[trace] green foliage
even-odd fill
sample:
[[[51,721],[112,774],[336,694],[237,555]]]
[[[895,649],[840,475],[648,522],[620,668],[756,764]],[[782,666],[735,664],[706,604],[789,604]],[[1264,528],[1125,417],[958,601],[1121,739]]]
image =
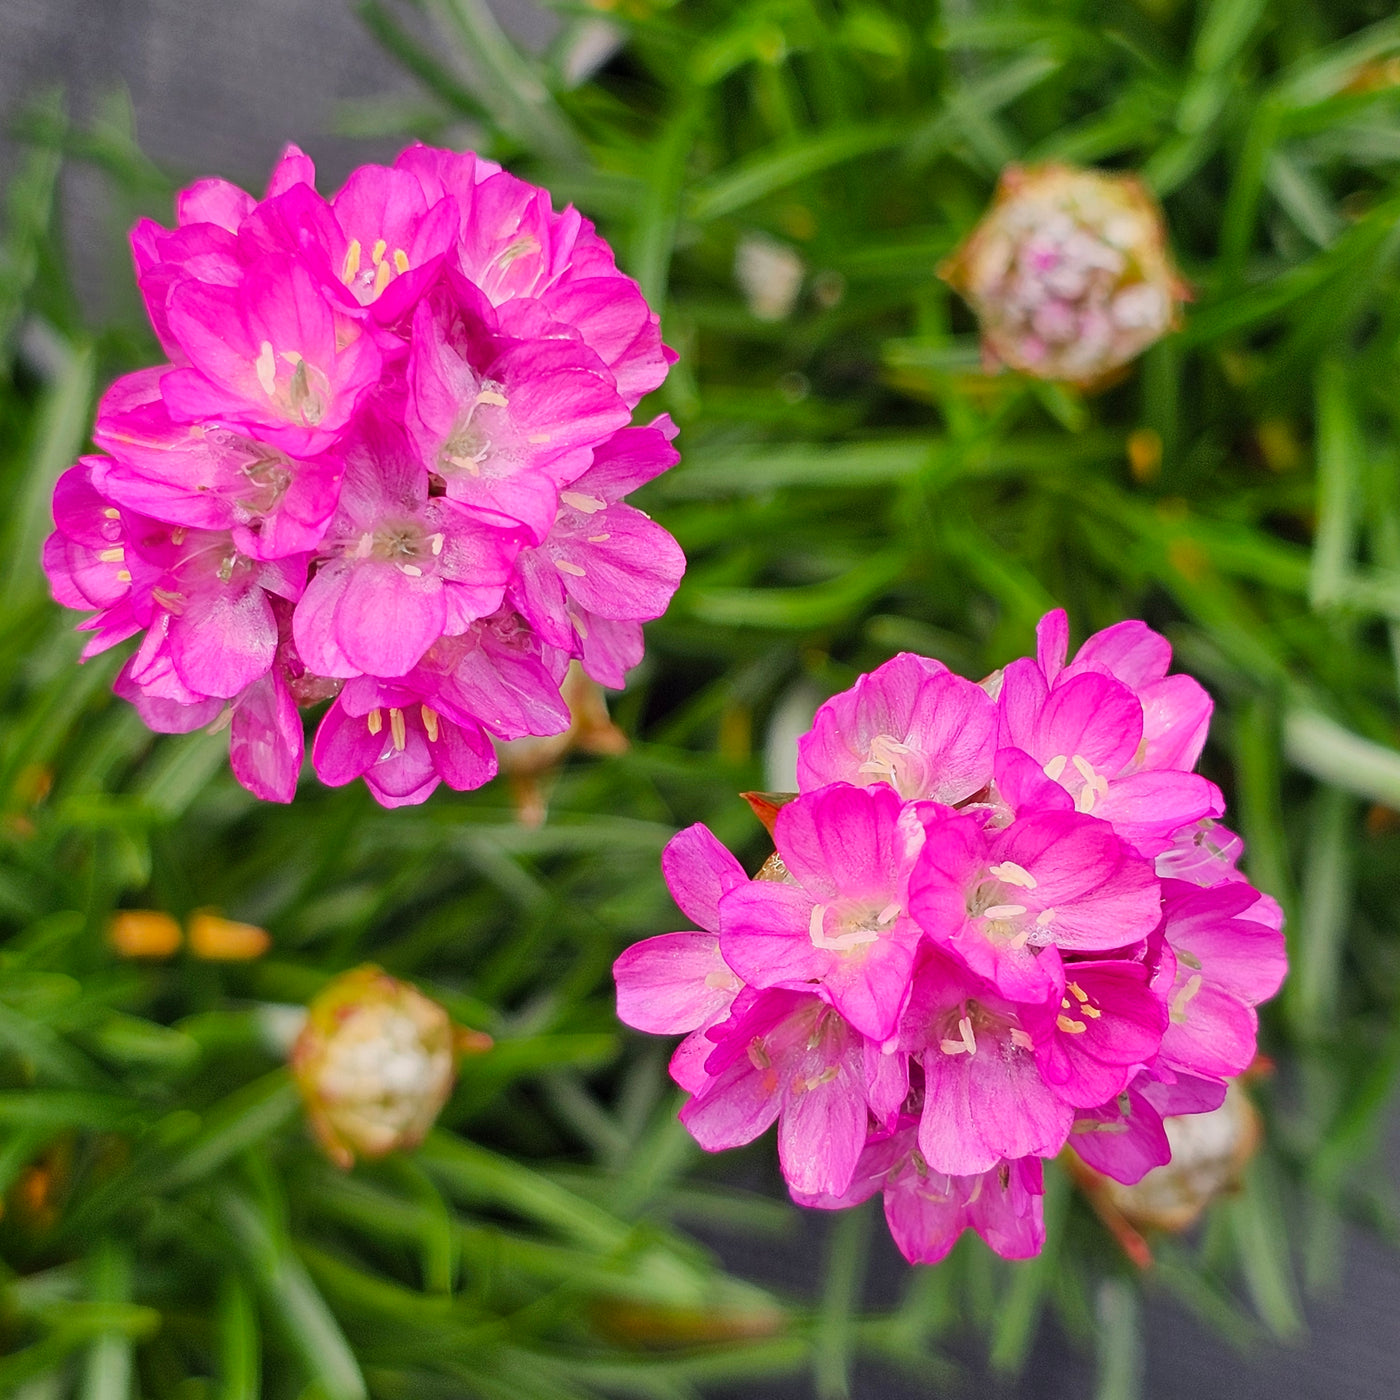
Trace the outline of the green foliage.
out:
[[[1000,0],[935,9],[921,0],[629,0],[573,11],[545,60],[519,54],[479,0],[361,0],[364,22],[423,83],[420,106],[346,113],[346,127],[471,141],[595,216],[660,308],[681,360],[657,401],[682,423],[683,465],[651,488],[647,505],[687,547],[691,573],[615,715],[635,742],[626,756],[568,764],[540,831],[517,825],[503,787],[383,813],[359,790],[305,789],[291,810],[259,806],[225,772],[220,737],[155,738],[108,692],[114,661],[74,665],[80,644],[45,593],[36,560],[53,479],[83,448],[96,390],[155,351],[136,322],[86,326],[66,284],[53,196],[62,158],[90,161],[110,174],[119,206],[164,216],[172,183],[141,156],[120,101],[81,131],[48,96],[22,119],[31,155],[10,188],[0,253],[0,711],[0,1393],[91,1400],[478,1396],[496,1400],[694,1396],[709,1385],[810,1368],[819,1395],[844,1395],[857,1355],[934,1376],[945,1336],[979,1328],[996,1367],[1019,1366],[1045,1308],[1100,1350],[1100,1394],[1130,1398],[1140,1378],[1139,1289],[1177,1297],[1241,1343],[1301,1327],[1293,1257],[1326,1284],[1342,1219],[1362,1219],[1400,1243],[1400,1214],[1368,1166],[1400,1071],[1400,750],[1400,491],[1395,430],[1400,411],[1400,23],[1366,0]],[[937,1270],[910,1270],[902,1303],[881,1317],[860,1313],[870,1220],[853,1214],[835,1228],[821,1296],[783,1300],[728,1274],[684,1230],[781,1231],[786,1211],[723,1186],[676,1125],[658,1048],[617,1029],[607,969],[623,945],[674,923],[656,857],[674,828],[701,819],[757,862],[763,842],[734,791],[763,784],[761,734],[795,685],[831,691],[903,647],[979,676],[1028,648],[1037,615],[1061,602],[1079,634],[1134,614],[1164,628],[1219,702],[1207,770],[1227,791],[1254,877],[1288,907],[1294,980],[1265,1018],[1267,1145],[1242,1191],[1138,1280],[1069,1181],[1053,1173],[1044,1258],[1009,1268],[968,1240]],[[970,317],[932,272],[977,218],[1004,163],[1047,158],[1138,169],[1162,197],[1194,298],[1185,327],[1099,396],[980,373]],[[497,1043],[467,1068],[437,1132],[418,1154],[339,1175],[313,1147],[281,1062],[276,1012],[366,958],[411,979]],[[111,910],[126,905],[186,914],[208,905],[269,928],[275,949],[253,964],[120,960],[104,939]],[[734,284],[736,247],[755,234],[788,246],[806,269],[791,315],[757,320]],[[606,22],[625,46],[601,74],[580,82],[581,59]]]

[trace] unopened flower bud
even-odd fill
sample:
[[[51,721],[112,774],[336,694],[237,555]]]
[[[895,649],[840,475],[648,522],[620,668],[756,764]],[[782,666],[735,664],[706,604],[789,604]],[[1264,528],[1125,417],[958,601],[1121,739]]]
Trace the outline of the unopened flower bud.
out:
[[[113,914],[108,926],[109,942],[120,956],[131,958],[161,958],[170,956],[180,949],[182,933],[179,923],[167,912],[152,910],[119,910]]]
[[[192,952],[199,958],[216,961],[247,961],[263,956],[272,942],[266,931],[258,926],[225,918],[210,910],[198,910],[191,915],[188,926],[189,945]]]
[[[348,1169],[357,1155],[372,1158],[418,1145],[429,1131],[451,1092],[455,1077],[455,1033],[447,1010],[407,984],[368,964],[338,976],[310,1003],[306,1023],[292,1048],[291,1067],[319,1142],[336,1164]]]
[[[1166,1117],[1163,1122],[1172,1154],[1171,1162],[1151,1170],[1139,1181],[1129,1186],[1106,1178],[1102,1187],[1109,1202],[1133,1224],[1174,1232],[1188,1229],[1216,1197],[1237,1186],[1246,1165],[1257,1150],[1261,1135],[1259,1115],[1244,1090],[1233,1080],[1220,1107],[1204,1113]]]
[[[939,268],[939,275],[967,299],[979,317],[987,359],[1038,378],[1093,387],[1175,327],[1187,289],[1171,260],[1161,209],[1137,177],[1049,164],[1005,169],[989,211],[960,246]]]

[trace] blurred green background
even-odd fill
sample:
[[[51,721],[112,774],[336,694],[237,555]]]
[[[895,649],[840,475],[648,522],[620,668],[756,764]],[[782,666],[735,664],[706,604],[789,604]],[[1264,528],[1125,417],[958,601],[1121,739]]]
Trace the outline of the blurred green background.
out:
[[[86,445],[95,395],[118,373],[158,358],[118,249],[136,212],[165,219],[182,170],[149,159],[122,94],[4,93],[14,137],[0,260],[0,1184],[0,1393],[36,1400],[497,1397],[940,1394],[1035,1359],[1025,1390],[1129,1400],[1143,1389],[1143,1301],[1171,1297],[1238,1344],[1302,1337],[1304,1298],[1336,1288],[1349,1224],[1400,1245],[1400,1207],[1381,1150],[1400,1061],[1400,491],[1395,430],[1400,411],[1400,25],[1386,5],[1317,0],[965,0],[681,0],[564,6],[548,49],[520,49],[480,0],[363,0],[350,8],[411,82],[339,109],[336,160],[385,155],[410,137],[480,148],[594,217],[658,308],[681,360],[651,406],[681,423],[683,462],[641,501],[686,547],[691,572],[613,715],[634,741],[623,757],[570,759],[538,831],[518,825],[504,784],[391,813],[309,779],[291,809],[256,804],[227,774],[223,735],[155,739],[108,690],[118,656],[75,667],[80,645],[36,566],[53,479]],[[1140,1277],[1066,1178],[1051,1172],[1048,1249],[1035,1264],[1004,1266],[973,1239],[933,1271],[891,1266],[869,1209],[800,1229],[768,1163],[772,1144],[705,1161],[676,1124],[663,1047],[616,1027],[607,968],[624,945],[677,924],[656,860],[674,829],[701,819],[757,866],[763,835],[734,792],[763,785],[771,730],[901,648],[930,654],[976,678],[1030,648],[1039,614],[1064,604],[1076,636],[1133,615],[1163,629],[1218,700],[1205,771],[1225,789],[1253,879],[1286,905],[1293,973],[1262,1034],[1278,1073],[1256,1089],[1268,1137],[1244,1184],[1186,1238],[1155,1239],[1156,1267]],[[1161,198],[1193,298],[1184,327],[1102,395],[981,374],[972,320],[932,271],[978,217],[1005,163],[1046,158],[1138,170]],[[416,983],[498,1044],[467,1066],[438,1131],[420,1153],[340,1175],[313,1148],[271,1036],[268,1006],[305,1002],[335,973],[369,958]],[[269,929],[273,950],[251,964],[117,959],[103,933],[114,908],[218,909]],[[800,277],[790,308],[757,307],[734,275],[761,248]],[[63,189],[103,211],[76,250],[64,236]],[[1092,1371],[1035,1341],[1044,1315],[1092,1357]],[[283,131],[317,155],[317,131]]]

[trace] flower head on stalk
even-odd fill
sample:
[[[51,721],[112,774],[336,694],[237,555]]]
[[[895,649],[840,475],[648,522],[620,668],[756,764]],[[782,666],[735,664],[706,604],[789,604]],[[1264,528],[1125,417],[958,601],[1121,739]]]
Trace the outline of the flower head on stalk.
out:
[[[563,734],[571,719],[560,688],[572,659],[594,682],[619,688],[642,654],[641,624],[662,614],[685,569],[676,541],[621,498],[677,461],[669,418],[632,429],[630,415],[675,359],[660,340],[658,319],[590,224],[573,210],[555,211],[547,193],[474,156],[414,146],[389,167],[361,166],[329,201],[316,192],[312,161],[289,146],[260,200],[220,180],[203,180],[178,195],[173,230],[143,220],[131,236],[139,285],[169,363],[124,376],[103,397],[94,434],[99,449],[59,480],[44,564],[59,602],[91,611],[89,655],[140,635],[115,687],[154,729],[172,733],[227,722],[235,777],[263,799],[291,801],[304,751],[298,708],[333,700],[312,749],[318,774],[333,785],[361,776],[385,806],[421,801],[440,783],[475,788],[497,771],[492,742]]]
[[[703,827],[677,836],[663,862],[675,898],[705,932],[660,935],[625,952],[615,966],[621,1019],[651,1033],[686,1033],[671,1070],[690,1097],[680,1119],[708,1151],[746,1143],[777,1122],[780,1165],[796,1201],[824,1209],[846,1208],[882,1191],[891,1234],[911,1262],[936,1262],[969,1227],[1008,1259],[1036,1254],[1044,1240],[1042,1162],[1071,1144],[1087,1170],[1130,1184],[1172,1156],[1166,1121],[1213,1110],[1255,1055],[1258,1004],[1276,991],[1286,968],[1278,907],[1238,872],[1239,840],[1214,824],[1224,808],[1216,788],[1191,770],[1203,746],[1211,702],[1192,679],[1170,673],[1170,646],[1140,622],[1105,629],[1067,660],[1067,619],[1058,611],[1041,620],[1038,651],[974,686],[930,659],[900,655],[821,707],[797,745],[798,794],[746,794],[777,848],[752,880]]]

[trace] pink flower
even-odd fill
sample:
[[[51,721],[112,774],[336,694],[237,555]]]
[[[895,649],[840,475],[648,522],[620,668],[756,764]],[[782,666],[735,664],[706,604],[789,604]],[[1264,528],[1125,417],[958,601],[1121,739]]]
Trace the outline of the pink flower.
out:
[[[1258,893],[1244,881],[1234,881],[1203,889],[1173,880],[1164,881],[1164,934],[1173,958],[1175,975],[1166,998],[1170,1019],[1162,1046],[1162,1063],[1184,1072],[1212,1078],[1240,1075],[1255,1058],[1258,1019],[1253,1008],[1276,993],[1287,970],[1283,932],[1271,921],[1272,908],[1267,905],[1256,915]]]
[[[161,380],[161,395],[173,418],[186,423],[217,418],[247,425],[265,440],[297,456],[318,453],[334,445],[369,389],[379,381],[384,363],[375,342],[356,321],[326,300],[316,279],[302,262],[290,256],[271,254],[250,263],[236,287],[181,280],[171,288],[166,309],[171,334],[190,365],[173,369]]]
[[[687,1035],[673,1062],[673,1077],[692,1095],[680,1118],[707,1151],[749,1142],[777,1121],[781,1169],[797,1202],[830,1210],[853,1205],[882,1190],[890,1233],[910,1261],[936,1262],[969,1227],[1005,1258],[1029,1258],[1043,1243],[1041,1162],[1069,1144],[1098,1172],[1132,1183],[1172,1155],[1163,1118],[1211,1111],[1255,1055],[1258,1003],[1275,993],[1285,971],[1281,909],[1239,873],[1240,841],[1215,822],[1223,809],[1218,790],[1188,769],[1200,752],[1211,702],[1192,680],[1170,675],[1166,640],[1135,622],[1093,636],[1068,665],[1065,617],[1056,612],[1041,621],[1038,651],[975,686],[928,659],[901,654],[822,707],[798,745],[799,793],[773,804],[774,854],[752,881],[702,827],[681,834],[667,851],[667,880],[704,932],[664,934],[625,951],[616,964],[620,1015],[638,1029]],[[542,632],[567,640],[533,570],[517,595]]]
[[[288,146],[260,200],[221,180],[202,180],[178,196],[174,229],[143,220],[131,234],[138,282],[169,363],[123,377],[103,399],[94,436],[106,455],[86,458],[55,488],[55,532],[45,546],[45,566],[61,603],[90,611],[88,656],[140,634],[115,686],[153,728],[170,733],[226,722],[234,775],[262,798],[291,800],[304,748],[299,709],[333,700],[312,748],[318,774],[333,785],[361,776],[385,805],[422,801],[438,784],[477,787],[495,772],[492,741],[562,733],[570,719],[560,688],[572,658],[595,680],[619,687],[643,653],[641,622],[661,615],[685,567],[676,542],[621,497],[676,461],[669,420],[630,430],[631,412],[676,357],[660,343],[659,321],[587,220],[487,160],[415,146],[391,166],[361,166],[329,201],[316,191],[313,162]]]
[[[1144,940],[1158,925],[1162,897],[1151,866],[1116,837],[1110,824],[1077,813],[1053,811],[1025,816],[990,837],[975,819],[950,813],[925,818],[926,840],[910,883],[910,911],[931,940],[955,951],[969,969],[994,983],[1003,995],[1024,1000],[1057,999],[1064,983],[1059,954],[1097,952],[1125,947]]]
[[[855,687],[825,703],[818,711],[811,730],[798,744],[798,784],[804,791],[835,780],[858,784],[889,783],[906,801],[925,797],[949,805],[965,800],[987,785],[991,778],[997,724],[994,704],[983,689],[947,671],[940,663],[904,653],[859,680]]]
[[[107,392],[100,407],[93,438],[111,457],[96,460],[94,483],[101,496],[123,507],[173,524],[231,532],[240,552],[251,558],[268,559],[314,551],[337,504],[344,462],[337,454],[301,460],[237,427],[217,422],[175,422],[161,397],[161,382],[169,370],[147,370],[123,377]]]
[[[587,662],[590,637],[607,635],[609,626],[648,620],[662,615],[684,572],[685,558],[672,536],[621,498],[676,463],[678,455],[670,445],[678,430],[667,416],[646,427],[623,429],[593,453],[592,466],[560,494],[558,511],[541,546],[521,552],[515,589],[521,611],[549,643],[569,649],[580,646]]]
[[[906,809],[892,789],[833,784],[788,803],[778,814],[774,843],[792,882],[749,882],[728,892],[720,902],[722,953],[727,964],[752,987],[812,987],[860,1033],[878,1041],[892,1035],[906,1000],[920,930],[908,913],[908,880],[924,836],[916,811]]]
[[[662,1034],[687,1034],[671,1060],[671,1074],[684,1089],[697,1093],[707,1079],[703,1064],[715,1047],[704,1032],[727,1016],[742,983],[723,960],[719,945],[719,898],[748,879],[735,859],[702,824],[678,832],[663,852],[662,865],[669,889],[683,913],[704,931],[666,933],[634,944],[617,959],[613,969],[617,985],[619,1018],[636,1029]]]
[[[972,1228],[1003,1258],[1022,1259],[1037,1255],[1044,1242],[1042,1161],[1034,1155],[1003,1163],[975,1176],[953,1176],[931,1169],[917,1148],[915,1127],[911,1123],[888,1137],[872,1137],[859,1161],[850,1187],[840,1195],[792,1193],[801,1204],[822,1209],[841,1209],[857,1205],[882,1190],[886,1220],[895,1243],[909,1263],[935,1264],[947,1255],[965,1229]]]
[[[1166,848],[1173,834],[1185,825],[1222,814],[1224,801],[1215,785],[1194,772],[1144,767],[1150,748],[1141,701],[1129,686],[1102,671],[1063,672],[1051,684],[1037,662],[1027,658],[1006,667],[998,700],[1000,715],[999,744],[1026,752],[1073,797],[1078,810],[1111,822],[1119,833],[1147,856]]]
[[[299,652],[311,668],[321,675],[347,677],[362,674],[392,679],[409,672],[439,637],[461,633],[473,622],[497,610],[521,542],[517,533],[485,524],[449,498],[431,496],[428,476],[418,465],[402,432],[386,421],[366,420],[359,435],[347,447],[339,508],[327,527],[318,553],[323,559],[298,607],[293,627]]]
[[[586,345],[546,327],[544,335],[528,338],[492,334],[473,325],[445,289],[420,303],[415,315],[407,373],[409,386],[406,420],[424,472],[442,479],[447,496],[482,519],[498,525],[523,525],[536,544],[546,535],[559,504],[559,490],[583,474],[592,463],[593,451],[627,423],[630,413],[602,364]]]
[[[802,992],[775,990],[747,994],[735,1003],[730,1017],[707,1033],[717,1046],[706,1062],[707,1081],[681,1111],[681,1120],[702,1147],[712,1152],[751,1141],[777,1120],[779,1157],[785,1177],[794,1189],[803,1193],[841,1195],[849,1185],[865,1143],[868,1117],[864,1046],[860,1036],[823,1000]]]
[[[921,957],[899,1033],[899,1047],[918,1061],[924,1076],[923,1109],[918,1131],[918,1147],[929,1167],[953,1175],[976,1175],[993,1168],[1002,1158],[1055,1155],[1064,1144],[1074,1120],[1073,1107],[1043,1078],[1029,1026],[1019,1007],[999,996],[990,984],[964,971],[957,963],[930,949]]]

